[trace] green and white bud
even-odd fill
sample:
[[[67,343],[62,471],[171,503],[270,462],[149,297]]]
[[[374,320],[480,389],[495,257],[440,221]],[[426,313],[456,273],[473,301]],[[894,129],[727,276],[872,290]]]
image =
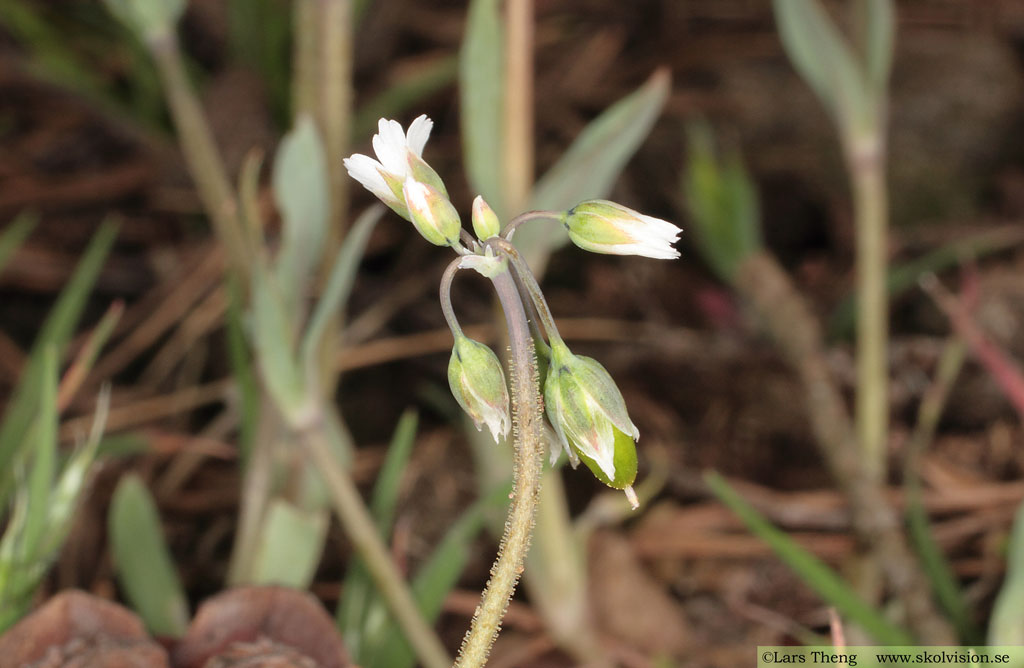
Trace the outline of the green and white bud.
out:
[[[507,437],[511,428],[508,390],[500,361],[490,348],[459,333],[456,337],[448,369],[448,377],[452,394],[463,409],[472,419],[478,430],[486,425],[497,443],[500,436]]]
[[[500,222],[496,214],[480,195],[474,199],[472,206],[472,224],[474,232],[479,240],[484,241],[499,234],[500,230]]]
[[[597,478],[610,487],[625,490],[633,501],[632,486],[637,473],[637,457],[635,445],[640,433],[627,414],[624,399],[608,372],[592,358],[573,355],[563,343],[555,342],[552,347],[550,364],[544,386],[544,392],[547,415],[570,459],[574,453],[588,466]]]
[[[642,214],[619,204],[604,200],[588,200],[577,205],[564,214],[563,222],[568,230],[571,241],[580,248],[597,253],[623,255],[639,255],[657,259],[676,259],[680,254],[673,246],[682,230],[673,224],[666,221]]]
[[[416,181],[410,176],[405,180],[403,189],[405,202],[409,212],[411,221],[423,237],[433,244],[440,246],[452,246],[459,242],[461,227],[461,222],[458,212],[445,195],[430,185]]]

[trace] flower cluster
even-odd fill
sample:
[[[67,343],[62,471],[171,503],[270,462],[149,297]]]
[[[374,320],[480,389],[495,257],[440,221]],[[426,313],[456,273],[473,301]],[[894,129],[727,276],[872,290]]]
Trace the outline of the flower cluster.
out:
[[[537,282],[510,241],[518,225],[534,220],[561,222],[574,245],[591,252],[668,259],[680,257],[673,245],[682,230],[672,224],[606,200],[589,200],[563,212],[535,211],[520,215],[502,227],[499,217],[480,196],[473,201],[471,221],[476,240],[463,230],[461,220],[440,177],[421,157],[433,124],[425,115],[411,122],[407,133],[397,121],[381,119],[372,143],[376,159],[358,153],[343,161],[350,175],[402,217],[411,222],[422,236],[435,245],[452,247],[459,255],[442,278],[441,304],[455,341],[447,373],[453,396],[479,429],[486,426],[496,441],[508,436],[512,424],[505,376],[497,356],[487,346],[464,335],[450,304],[451,279],[459,269],[472,269],[495,281],[513,281],[525,306],[537,315],[530,322],[547,371],[541,381],[546,414],[561,445],[553,454],[564,451],[574,468],[581,460],[605,485],[625,491],[635,508],[636,498],[632,488],[638,469],[635,443],[640,433],[628,416],[624,399],[608,372],[594,359],[573,354],[561,338]]]

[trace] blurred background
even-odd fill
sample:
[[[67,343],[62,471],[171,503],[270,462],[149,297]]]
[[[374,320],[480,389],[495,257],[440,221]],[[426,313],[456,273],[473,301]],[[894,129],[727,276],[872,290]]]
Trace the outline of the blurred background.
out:
[[[761,325],[763,316],[724,279],[700,246],[691,176],[701,136],[745,174],[762,240],[820,323],[827,369],[851,407],[856,379],[853,340],[855,226],[842,148],[826,108],[796,72],[782,47],[771,2],[751,0],[537,1],[534,7],[533,174],[544,175],[594,119],[655,76],[666,92],[616,178],[607,198],[684,227],[678,261],[599,256],[564,247],[548,257],[542,283],[563,335],[575,351],[600,359],[618,382],[637,427],[643,509],[627,515],[587,471],[562,470],[566,512],[581,543],[588,632],[622,665],[730,666],[749,662],[754,644],[792,643],[829,635],[829,607],[709,492],[701,473],[714,468],[788,535],[842,574],[859,554],[842,498],[817,448],[800,376]],[[104,217],[116,213],[121,224],[69,344],[72,358],[113,301],[125,311],[62,416],[60,443],[72,445],[87,431],[102,382],[111,384],[110,411],[94,477],[38,599],[71,586],[123,601],[108,544],[107,515],[114,489],[128,471],[139,474],[153,494],[176,571],[192,605],[225,586],[243,486],[237,370],[232,364],[223,258],[177,142],[156,69],[141,42],[92,0],[0,0],[0,227],[31,210],[39,222],[0,272],[0,404],[12,397],[36,336]],[[965,2],[895,2],[895,42],[888,103],[889,267],[904,282],[890,292],[888,488],[901,509],[902,459],[951,332],[949,315],[916,282],[931,274],[972,305],[970,319],[1012,367],[1024,359],[1024,5],[1013,0]],[[451,342],[437,299],[437,285],[449,257],[388,211],[368,240],[339,334],[337,405],[356,447],[350,471],[364,491],[378,478],[395,425],[409,407],[419,412],[418,432],[401,480],[389,545],[403,572],[415,572],[480,490],[478,464],[445,376]],[[959,587],[972,626],[985,629],[1007,568],[1007,540],[1024,491],[1024,431],[999,369],[967,355],[916,467],[934,538]],[[459,55],[467,29],[467,3],[368,0],[355,3],[349,152],[368,152],[379,116],[407,122],[424,112],[436,123],[424,156],[442,177],[465,220],[474,194],[464,161]],[[291,125],[292,7],[286,0],[190,0],[178,28],[184,60],[233,184],[254,146],[270,157]],[[492,663],[501,666],[576,666],[580,653],[566,647],[526,587],[513,603]],[[487,575],[497,541],[478,531],[452,589],[444,596],[437,628],[450,649],[457,646]],[[485,280],[459,278],[454,299],[462,324],[498,346],[490,287]],[[333,610],[351,549],[342,530],[332,527],[310,589]],[[257,197],[271,248],[280,234],[266,166]],[[348,207],[351,219],[372,203],[372,196],[351,183]],[[845,2],[828,4],[841,27]]]

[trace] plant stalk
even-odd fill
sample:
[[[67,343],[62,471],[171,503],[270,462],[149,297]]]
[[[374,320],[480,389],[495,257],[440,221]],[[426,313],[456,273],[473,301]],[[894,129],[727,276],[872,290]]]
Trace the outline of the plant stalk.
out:
[[[238,204],[224,165],[201,106],[188,79],[176,35],[168,32],[150,41],[148,45],[155,62],[185,159],[201,200],[221,242],[226,248],[231,265],[243,276],[248,276],[250,256],[246,251],[245,238],[238,217]]]
[[[510,271],[506,270],[492,279],[506,318],[511,350],[510,374],[515,456],[513,494],[497,558],[491,569],[491,575],[462,646],[456,668],[478,668],[486,663],[490,649],[500,629],[501,622],[522,571],[533,528],[542,472],[543,445],[542,406],[533,343],[523,304]]]
[[[422,664],[427,668],[450,668],[451,660],[439,638],[425,621],[401,574],[397,570],[387,549],[382,542],[375,526],[350,475],[338,462],[332,451],[332,434],[321,420],[301,430],[303,441],[311,460],[325,480],[337,515],[354,546],[362,558],[377,588],[384,598],[385,602]]]
[[[856,427],[858,440],[868,474],[877,480],[884,480],[886,470],[888,419],[888,365],[887,361],[888,299],[886,288],[887,258],[887,194],[884,153],[880,139],[876,137],[862,145],[855,144],[848,150],[849,170],[854,198],[857,256],[857,292],[858,296],[857,343]]]

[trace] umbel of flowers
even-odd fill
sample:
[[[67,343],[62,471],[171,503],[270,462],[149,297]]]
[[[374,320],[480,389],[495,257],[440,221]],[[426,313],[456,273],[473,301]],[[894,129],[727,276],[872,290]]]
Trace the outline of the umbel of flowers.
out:
[[[442,281],[441,304],[455,339],[448,375],[453,395],[479,429],[485,425],[497,441],[508,435],[512,423],[507,386],[500,362],[488,347],[463,335],[450,303],[450,285],[454,272],[469,267],[492,279],[501,272],[516,272],[522,300],[538,316],[531,323],[542,329],[551,346],[541,348],[550,359],[542,388],[546,413],[561,446],[574,468],[581,460],[605,485],[624,490],[635,505],[636,499],[632,487],[637,471],[636,441],[640,433],[629,418],[623,397],[608,372],[595,360],[573,354],[561,338],[536,281],[509,241],[517,226],[536,219],[562,223],[574,245],[591,252],[668,259],[680,257],[673,245],[682,230],[673,224],[608,201],[591,199],[563,212],[533,211],[520,216],[502,228],[493,210],[478,196],[472,204],[472,222],[475,238],[465,231],[440,177],[421,157],[433,124],[425,115],[411,122],[407,133],[397,121],[381,119],[372,143],[377,159],[357,153],[344,161],[349,174],[403,218],[410,221],[424,238],[435,245],[452,247],[459,255]]]

